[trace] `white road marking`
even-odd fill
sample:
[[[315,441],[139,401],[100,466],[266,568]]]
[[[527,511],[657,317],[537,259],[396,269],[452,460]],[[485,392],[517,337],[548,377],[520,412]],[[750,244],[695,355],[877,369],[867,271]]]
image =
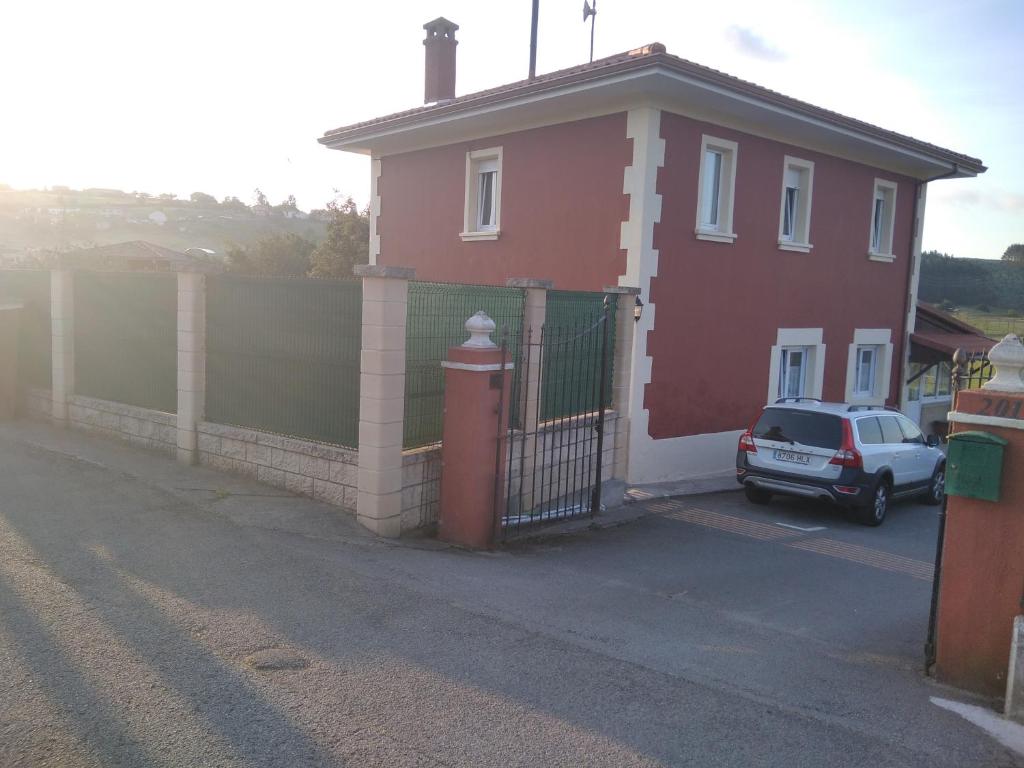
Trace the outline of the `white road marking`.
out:
[[[776,522],[775,525],[800,531],[805,532],[814,532],[826,530],[828,528],[823,526],[805,527],[777,522]]]
[[[940,707],[953,712],[979,727],[1010,750],[1024,756],[1024,725],[1003,718],[990,710],[977,706],[969,705],[936,697],[930,697],[931,702]]]

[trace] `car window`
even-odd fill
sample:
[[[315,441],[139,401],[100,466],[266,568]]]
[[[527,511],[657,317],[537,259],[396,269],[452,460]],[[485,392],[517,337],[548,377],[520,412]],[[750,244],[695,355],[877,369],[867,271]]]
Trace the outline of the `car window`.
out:
[[[877,417],[867,417],[856,420],[858,434],[861,444],[867,445],[882,444],[883,442],[881,427],[878,421]]]
[[[904,436],[894,415],[882,415],[878,417],[882,432],[883,442],[887,444],[898,444],[903,442]]]
[[[904,442],[911,443],[916,443],[920,444],[925,442],[923,433],[911,420],[905,417],[898,416],[897,420],[904,436]]]
[[[766,408],[752,430],[753,438],[783,442],[798,443],[803,445],[833,449],[838,449],[841,443],[842,435],[841,420],[838,416],[801,410],[778,408]]]

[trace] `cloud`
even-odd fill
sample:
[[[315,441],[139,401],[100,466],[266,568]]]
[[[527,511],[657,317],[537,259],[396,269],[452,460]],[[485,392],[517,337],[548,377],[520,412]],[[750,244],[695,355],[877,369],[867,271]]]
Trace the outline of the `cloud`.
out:
[[[1024,212],[1024,195],[1002,190],[983,191],[975,190],[956,190],[948,192],[944,192],[937,196],[948,204],[960,207],[975,207],[982,206],[994,211],[1014,213]]]
[[[764,61],[777,62],[784,61],[788,57],[784,52],[775,47],[751,29],[737,25],[732,25],[725,30],[725,36],[735,49],[744,55]]]

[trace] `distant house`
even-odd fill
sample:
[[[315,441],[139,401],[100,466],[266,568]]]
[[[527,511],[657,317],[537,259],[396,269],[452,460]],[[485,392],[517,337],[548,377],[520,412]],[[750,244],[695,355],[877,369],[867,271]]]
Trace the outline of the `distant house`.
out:
[[[926,431],[944,434],[952,401],[951,380],[953,355],[958,349],[977,357],[987,352],[996,343],[980,330],[930,304],[918,301],[916,307],[916,319],[914,331],[910,336],[910,351],[904,411]]]
[[[456,97],[456,25],[442,18],[427,23],[425,106],[330,130],[319,141],[327,147],[367,155],[371,161],[370,263],[414,267],[418,279],[500,285],[513,276],[551,279],[557,288],[599,291],[608,284],[638,287],[645,307],[637,326],[633,354],[628,473],[631,483],[729,476],[738,437],[764,404],[779,397],[810,397],[865,403],[904,403],[927,186],[934,179],[973,177],[987,170],[980,160],[832,112],[671,55],[657,43],[572,68]]]
[[[182,271],[189,267],[200,268],[210,264],[210,259],[204,249],[189,249],[190,253],[183,253],[144,241],[130,241],[119,243],[75,250],[62,255],[63,262],[69,266],[87,269],[92,268],[136,271]]]

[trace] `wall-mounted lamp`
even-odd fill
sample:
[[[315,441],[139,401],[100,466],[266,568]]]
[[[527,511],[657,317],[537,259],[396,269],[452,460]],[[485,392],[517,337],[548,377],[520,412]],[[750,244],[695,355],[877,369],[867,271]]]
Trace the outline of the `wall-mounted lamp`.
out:
[[[634,310],[634,319],[637,323],[641,318],[643,312],[644,304],[638,295],[635,299]]]

